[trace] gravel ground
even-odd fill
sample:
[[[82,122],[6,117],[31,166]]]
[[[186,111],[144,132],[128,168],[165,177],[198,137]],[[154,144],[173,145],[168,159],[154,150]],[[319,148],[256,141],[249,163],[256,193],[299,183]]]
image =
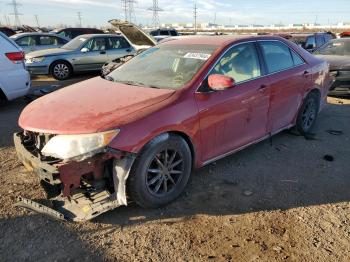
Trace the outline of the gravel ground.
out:
[[[308,139],[285,132],[273,137],[272,144],[267,140],[194,172],[185,193],[176,201],[165,208],[153,210],[143,209],[131,203],[128,207],[117,208],[87,223],[64,223],[14,207],[16,197],[22,196],[34,199],[43,198],[43,193],[38,185],[38,181],[32,173],[27,173],[17,160],[11,134],[17,130],[17,119],[26,102],[22,99],[0,105],[0,261],[209,261],[350,261],[350,172],[348,167],[350,152],[350,100],[329,98],[329,104],[319,117],[314,136]],[[338,135],[330,134],[326,130],[339,130],[344,133]],[[325,155],[333,156],[333,161],[324,160]]]

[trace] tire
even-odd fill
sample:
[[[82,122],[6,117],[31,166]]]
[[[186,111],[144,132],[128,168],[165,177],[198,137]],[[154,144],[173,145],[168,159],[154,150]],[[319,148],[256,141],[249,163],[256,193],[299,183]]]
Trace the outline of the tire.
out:
[[[62,61],[57,61],[53,63],[50,68],[50,72],[53,78],[54,78],[57,80],[65,80],[69,79],[72,75],[73,71],[71,66],[68,62]]]
[[[312,93],[308,94],[303,103],[299,111],[296,122],[296,128],[297,132],[301,135],[305,135],[309,133],[312,129],[316,121],[318,115],[319,109],[320,100],[319,95],[315,92],[310,92]]]
[[[147,208],[157,208],[165,205],[171,202],[181,195],[187,184],[191,173],[192,165],[192,158],[190,148],[184,139],[176,135],[168,134],[163,134],[147,144],[136,159],[127,182],[127,188],[130,198],[140,206]]]

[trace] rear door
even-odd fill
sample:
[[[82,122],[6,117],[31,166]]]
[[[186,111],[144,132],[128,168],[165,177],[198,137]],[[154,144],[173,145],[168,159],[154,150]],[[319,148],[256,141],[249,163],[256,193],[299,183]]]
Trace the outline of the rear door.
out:
[[[269,80],[267,76],[263,76],[262,69],[255,43],[250,42],[233,46],[220,58],[209,74],[221,74],[232,77],[235,81],[235,86],[229,89],[222,91],[212,91],[208,86],[206,79],[196,94],[196,99],[199,109],[203,161],[206,162],[239,148],[247,144],[265,136],[267,134],[266,127],[268,118],[269,96]]]
[[[296,52],[280,41],[260,41],[258,42],[262,52],[266,65],[271,85],[270,87],[271,91],[268,132],[273,134],[284,128],[290,126],[293,122],[302,100],[302,95],[305,87],[311,80],[311,76],[307,70],[307,65],[301,57]]]
[[[122,57],[126,55],[134,53],[134,49],[131,46],[125,39],[124,37],[120,36],[114,36],[112,37],[106,37],[107,41],[107,52],[108,60],[111,61],[117,58]]]

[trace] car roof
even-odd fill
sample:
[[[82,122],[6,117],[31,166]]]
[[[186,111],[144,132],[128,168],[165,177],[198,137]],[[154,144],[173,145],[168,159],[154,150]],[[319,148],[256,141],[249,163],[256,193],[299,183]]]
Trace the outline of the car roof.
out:
[[[161,44],[169,44],[186,45],[190,44],[197,45],[203,44],[201,45],[212,45],[220,47],[221,46],[225,46],[233,43],[239,41],[245,41],[268,40],[277,40],[284,41],[284,38],[277,36],[272,36],[266,35],[262,36],[250,35],[235,35],[213,36],[204,36],[199,35],[195,36],[184,36],[176,37],[172,38],[172,41],[168,41]]]
[[[32,32],[22,32],[24,33],[19,33],[12,36],[10,37],[12,38],[16,38],[26,36],[36,35],[39,36],[53,36],[58,37],[56,36],[60,37],[59,35],[48,33]]]
[[[84,35],[80,35],[76,37],[88,37],[88,38],[101,36],[102,37],[123,37],[123,36],[116,34],[82,34]]]

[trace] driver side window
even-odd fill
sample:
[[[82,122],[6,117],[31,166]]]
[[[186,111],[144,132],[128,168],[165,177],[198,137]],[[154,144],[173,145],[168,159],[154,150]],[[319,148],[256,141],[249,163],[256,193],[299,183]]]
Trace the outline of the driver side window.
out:
[[[93,38],[88,41],[84,47],[89,49],[89,51],[102,51],[106,50],[106,45],[105,38]]]
[[[247,81],[261,76],[261,72],[259,60],[257,52],[254,43],[244,43],[233,47],[219,60],[210,74],[221,74],[233,78],[236,83]]]

